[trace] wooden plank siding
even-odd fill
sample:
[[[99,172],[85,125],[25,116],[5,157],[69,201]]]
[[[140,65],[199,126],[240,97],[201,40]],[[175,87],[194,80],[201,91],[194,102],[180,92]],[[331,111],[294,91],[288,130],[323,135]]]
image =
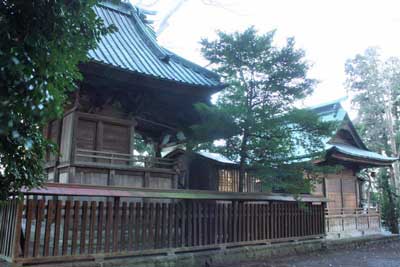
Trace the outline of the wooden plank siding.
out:
[[[214,245],[237,245],[258,242],[262,243],[307,238],[321,237],[325,234],[322,226],[324,204],[308,202],[301,203],[280,201],[247,202],[237,201],[177,200],[171,202],[146,202],[140,201],[132,202],[118,201],[119,197],[114,201],[102,202],[104,201],[58,200],[49,200],[39,196],[26,200],[21,206],[21,217],[14,216],[18,209],[14,202],[0,208],[0,219],[2,223],[0,229],[0,253],[6,257],[13,257],[13,261],[33,262],[37,259],[65,259],[71,256],[83,256],[100,254],[110,256],[124,253],[143,252],[164,249],[174,249],[193,248]],[[22,244],[16,249],[17,255],[12,255],[12,245],[7,245],[15,229],[5,222],[15,220],[19,217],[19,225],[23,225],[14,244]]]
[[[173,181],[176,175],[175,164],[174,160],[147,156],[133,156],[133,145],[135,120],[123,119],[111,116],[105,116],[98,114],[92,114],[76,111],[68,111],[61,121],[55,121],[46,126],[45,135],[50,140],[59,142],[60,154],[56,156],[52,154],[46,156],[46,169],[48,180],[52,182],[101,185],[143,187],[166,189],[177,188]]]

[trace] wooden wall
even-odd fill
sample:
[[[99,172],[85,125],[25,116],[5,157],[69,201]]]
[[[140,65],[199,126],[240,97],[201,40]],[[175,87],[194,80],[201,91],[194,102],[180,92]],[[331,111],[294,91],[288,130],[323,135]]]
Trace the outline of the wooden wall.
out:
[[[49,180],[64,183],[104,185],[138,187],[160,188],[161,189],[176,188],[175,175],[174,170],[160,170],[156,169],[135,167],[127,161],[121,162],[115,161],[111,163],[108,159],[86,157],[82,156],[75,156],[80,149],[118,153],[129,155],[133,153],[133,142],[135,121],[131,120],[127,120],[96,114],[91,114],[74,111],[66,114],[62,120],[55,123],[51,123],[47,128],[48,136],[55,140],[61,133],[59,166],[56,168],[47,168]],[[119,162],[123,166],[116,166]]]
[[[189,189],[212,190],[230,192],[239,192],[239,169],[235,166],[222,164],[215,161],[203,158],[199,156],[194,156],[189,163]],[[244,192],[261,192],[261,185],[256,182],[256,178],[246,173],[246,177],[244,183]]]
[[[131,139],[134,133],[132,125],[135,123],[130,121],[116,120],[108,117],[89,114],[80,113],[77,119],[76,140],[76,149],[84,149],[104,151],[122,153],[128,154],[133,152],[130,151]]]
[[[211,161],[203,159],[199,157],[194,157],[189,164],[189,189],[210,190],[218,190],[218,171],[215,165]]]
[[[336,174],[329,174],[324,178],[324,182],[316,186],[313,193],[317,195],[325,193],[325,196],[330,200],[327,204],[327,209],[353,209],[358,208],[359,204],[359,198],[358,181],[353,170],[345,168]]]

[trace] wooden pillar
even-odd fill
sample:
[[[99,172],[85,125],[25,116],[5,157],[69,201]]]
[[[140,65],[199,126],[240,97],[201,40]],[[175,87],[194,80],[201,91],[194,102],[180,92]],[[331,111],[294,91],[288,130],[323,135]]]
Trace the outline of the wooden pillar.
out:
[[[340,181],[340,187],[341,203],[341,207],[343,210],[344,206],[344,202],[343,187],[343,176],[341,176]]]
[[[328,178],[324,177],[322,182],[322,186],[323,196],[326,197],[327,197],[327,190],[326,179]]]
[[[75,111],[71,113],[72,117],[71,120],[72,126],[71,130],[70,143],[71,144],[70,149],[69,160],[72,165],[75,161],[76,145],[76,135],[78,126],[78,122],[79,118],[78,112]]]
[[[59,182],[59,173],[58,166],[60,163],[60,159],[61,155],[57,155],[57,156],[53,172],[54,172],[54,178],[53,176],[54,182],[60,183]],[[64,116],[62,117],[61,117],[59,121],[57,126],[58,126],[57,144],[59,147],[60,148],[62,140],[61,135],[62,137],[62,129]]]
[[[132,117],[132,124],[130,128],[130,132],[129,149],[129,153],[127,154],[133,155],[133,152],[135,148],[135,128],[137,124],[136,119],[135,121]],[[130,165],[134,165],[134,160],[130,161]]]
[[[96,150],[101,151],[103,147],[103,138],[104,140],[103,133],[104,125],[102,121],[100,119],[97,123],[96,128],[96,135],[95,146],[94,150]]]
[[[178,182],[179,176],[176,174],[174,174],[172,179],[171,186],[172,189],[178,189]]]
[[[356,208],[360,207],[361,206],[360,203],[361,205],[360,200],[360,196],[359,183],[357,178],[356,176],[355,183],[355,192],[356,204]]]
[[[145,188],[149,188],[150,186],[150,174],[147,170],[144,174],[143,183],[143,187]]]

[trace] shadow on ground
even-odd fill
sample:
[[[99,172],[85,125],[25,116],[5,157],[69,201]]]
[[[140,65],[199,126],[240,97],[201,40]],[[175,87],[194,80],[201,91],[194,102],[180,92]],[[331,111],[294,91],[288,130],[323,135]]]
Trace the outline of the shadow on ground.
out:
[[[236,265],[221,265],[217,267],[298,267],[375,267],[400,267],[400,241],[393,241],[395,242],[372,244],[358,248],[345,249],[327,250],[318,252],[314,252],[306,255],[289,256],[284,258],[253,262],[240,263]]]

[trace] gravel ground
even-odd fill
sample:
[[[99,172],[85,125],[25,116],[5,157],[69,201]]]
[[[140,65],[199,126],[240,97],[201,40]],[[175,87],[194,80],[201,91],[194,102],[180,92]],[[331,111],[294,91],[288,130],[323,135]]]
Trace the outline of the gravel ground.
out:
[[[379,267],[400,267],[400,241],[395,241],[389,243],[370,245],[364,247],[353,249],[346,249],[330,250],[303,255],[292,256],[281,259],[274,259],[263,262],[248,262],[235,265],[223,266],[220,267],[302,267]]]

